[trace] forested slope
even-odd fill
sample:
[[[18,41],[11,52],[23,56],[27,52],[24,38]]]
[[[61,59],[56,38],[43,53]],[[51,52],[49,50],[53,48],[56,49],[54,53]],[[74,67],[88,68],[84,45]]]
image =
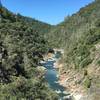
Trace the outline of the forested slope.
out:
[[[93,90],[92,93],[97,94],[99,93],[100,85],[100,0],[95,0],[95,1],[88,5],[80,9],[81,10],[71,16],[66,17],[64,21],[56,26],[48,35],[47,38],[48,38],[50,43],[52,43],[52,46],[55,47],[59,48],[63,48],[65,53],[62,59],[62,61],[64,65],[62,69],[64,69],[60,72],[66,74],[66,78],[68,75],[67,71],[70,69],[70,73],[73,69],[76,73],[81,73],[77,76],[81,75],[80,76],[82,75],[82,78],[75,82],[75,85],[80,85],[84,87],[88,90],[90,89],[90,91]],[[72,79],[74,80],[74,73],[71,78]],[[99,100],[97,98],[93,100]],[[68,83],[71,84],[71,83],[72,82]]]
[[[45,81],[44,76],[43,78],[44,71],[38,69],[37,67],[39,66],[39,61],[44,58],[43,57],[42,55],[46,53],[49,47],[48,48],[48,43],[46,39],[44,37],[45,33],[46,33],[51,29],[49,28],[53,27],[48,24],[35,20],[31,18],[25,17],[19,14],[14,14],[5,8],[1,6],[0,9],[0,100],[44,100],[52,100],[57,99],[57,95],[49,88],[48,89],[48,85]]]
[[[48,51],[49,47],[64,49],[64,54],[61,60],[63,67],[60,71],[62,75],[69,76],[70,80],[73,80],[68,83],[67,83],[70,87],[70,88],[67,86],[70,90],[71,86],[84,87],[81,90],[84,88],[90,96],[94,96],[89,100],[99,100],[100,78],[100,0],[95,0],[95,1],[88,5],[82,8],[76,13],[71,16],[66,17],[64,21],[56,26],[52,26],[48,24],[35,20],[31,18],[25,17],[19,14],[14,14],[3,7],[0,7],[0,99],[4,100],[25,99],[33,100],[31,99],[37,100],[41,98],[43,100],[58,100],[58,96],[51,90],[48,87],[48,86],[43,77],[43,73],[42,71],[37,69],[37,66],[39,66],[39,61],[44,58],[43,57],[42,55],[46,53]]]

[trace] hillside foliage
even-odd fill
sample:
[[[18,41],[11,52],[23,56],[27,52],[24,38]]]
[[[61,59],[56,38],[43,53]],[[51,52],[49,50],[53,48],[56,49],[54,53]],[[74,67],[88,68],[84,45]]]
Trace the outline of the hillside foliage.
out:
[[[85,87],[95,90],[94,94],[98,93],[98,88],[100,89],[100,52],[100,0],[95,0],[95,1],[86,6],[82,8],[76,13],[71,16],[66,17],[64,21],[56,26],[55,27],[54,29],[53,29],[49,32],[47,37],[52,46],[53,47],[60,48],[64,49],[64,54],[62,60],[63,64],[64,64],[63,68],[65,72],[69,69],[74,69],[74,70],[79,72],[80,73],[85,70],[86,71],[86,75],[85,73],[83,80],[81,80],[81,85],[85,85]],[[92,99],[95,100],[100,100],[98,99]],[[90,71],[92,71],[91,73],[90,75]],[[66,75],[67,77],[67,74]],[[89,78],[86,78],[87,77]]]
[[[44,76],[44,71],[38,69],[37,67],[41,65],[39,63],[43,58],[43,54],[45,54],[48,50],[49,48],[47,40],[45,38],[45,33],[49,31],[51,27],[51,25],[41,22],[31,18],[25,17],[19,14],[14,14],[3,7],[1,7],[0,10],[0,100],[54,100],[58,98],[57,94],[50,89],[48,85],[43,76]]]
[[[19,14],[15,14],[3,7],[0,7],[0,100],[58,100],[58,95],[49,88],[43,76],[44,76],[44,71],[40,70],[39,71],[37,67],[41,64],[39,63],[43,58],[43,54],[47,53],[50,47],[51,48],[57,48],[64,49],[64,54],[62,58],[62,62],[64,63],[64,71],[71,69],[77,70],[79,72],[84,71],[84,78],[85,79],[81,80],[81,85],[85,85],[83,86],[88,89],[89,88],[93,86],[94,91],[95,90],[100,87],[100,33],[100,0],[95,0],[95,1],[88,5],[82,8],[76,13],[70,16],[67,16],[63,22],[55,26],[50,25],[31,18],[23,16]],[[88,68],[92,69],[92,75],[87,72],[89,72]],[[96,92],[94,92],[93,96],[97,97]]]

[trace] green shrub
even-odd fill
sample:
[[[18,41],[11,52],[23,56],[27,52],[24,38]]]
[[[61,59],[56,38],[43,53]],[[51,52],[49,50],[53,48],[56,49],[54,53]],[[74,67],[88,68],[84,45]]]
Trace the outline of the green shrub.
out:
[[[99,27],[95,27],[97,28],[90,29],[88,33],[87,32],[86,40],[86,44],[89,45],[93,45],[93,44],[98,42],[100,39],[100,28]]]
[[[84,82],[85,89],[86,88],[90,88],[91,84],[91,81],[87,76]]]
[[[100,65],[100,58],[97,62],[98,65]]]
[[[85,58],[80,64],[80,67],[83,68],[87,66],[91,63],[92,63],[93,60],[89,57]]]

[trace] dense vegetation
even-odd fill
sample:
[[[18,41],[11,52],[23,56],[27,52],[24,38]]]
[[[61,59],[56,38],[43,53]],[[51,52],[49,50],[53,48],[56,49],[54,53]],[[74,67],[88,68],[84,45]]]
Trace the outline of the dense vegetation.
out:
[[[36,100],[57,100],[58,96],[49,88],[48,89],[48,85],[45,81],[44,76],[43,78],[44,71],[38,69],[39,63],[42,58],[43,60],[43,54],[44,54],[48,51],[49,47],[59,48],[63,48],[64,50],[64,55],[62,59],[62,60],[64,64],[64,72],[68,69],[72,69],[76,70],[81,73],[81,71],[84,71],[84,79],[80,81],[82,82],[79,84],[83,85],[87,89],[91,87],[96,90],[98,88],[100,88],[100,0],[95,0],[94,2],[90,4],[85,7],[80,9],[80,11],[75,14],[71,16],[66,17],[64,21],[56,26],[54,27],[48,24],[35,20],[31,18],[25,17],[19,14],[14,14],[3,7],[0,7],[0,99],[3,100]],[[94,68],[91,70],[93,70],[92,74],[88,73],[91,68]],[[94,95],[96,96],[95,94],[98,93],[96,91]]]
[[[64,70],[72,69],[72,68],[76,70],[81,73],[83,69],[84,72],[85,70],[84,78],[81,83],[81,85],[82,83],[85,87],[90,88],[90,86],[95,88],[95,94],[99,92],[96,92],[97,88],[100,88],[100,54],[99,56],[100,52],[100,0],[95,0],[95,1],[85,7],[81,8],[80,11],[75,14],[74,14],[71,16],[66,17],[64,21],[56,26],[48,35],[47,38],[48,38],[50,43],[52,43],[52,46],[55,47],[59,48],[63,48],[65,53],[63,59],[62,58],[64,65]],[[92,72],[90,75],[90,70],[92,70]],[[97,100],[99,99],[95,99],[93,100]]]
[[[50,25],[27,17],[25,17],[19,14],[14,14],[3,7],[0,7],[0,100],[54,100],[58,98],[58,97],[49,87],[48,89],[48,85],[45,80],[43,76],[44,72],[42,69],[38,68],[40,60],[43,59],[43,53],[44,55],[47,51],[49,47],[48,48],[48,43],[46,39],[44,38],[45,33],[49,31],[51,27]]]
[[[90,56],[91,52],[93,51],[90,51],[95,49],[94,46],[95,45],[100,42],[100,9],[100,1],[98,0],[96,0],[96,1],[83,8],[79,9],[81,10],[75,14],[72,15],[65,18],[64,22],[63,22],[59,24],[49,33],[47,37],[52,44],[53,47],[63,48],[65,50],[65,54],[64,58],[66,63],[69,63],[69,67],[72,62],[73,62],[75,66],[74,67],[80,68],[80,67],[84,68],[85,67],[90,63],[91,63],[93,59]],[[57,40],[56,38],[57,36]]]

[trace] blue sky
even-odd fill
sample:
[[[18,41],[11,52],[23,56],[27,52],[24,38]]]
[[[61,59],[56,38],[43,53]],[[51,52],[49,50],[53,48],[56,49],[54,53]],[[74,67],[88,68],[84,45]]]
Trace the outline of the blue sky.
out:
[[[63,18],[65,17],[67,17],[65,16],[70,15],[76,12],[82,7],[83,7],[88,4],[92,2],[93,1],[95,0],[1,0],[3,5],[13,12],[15,13],[19,13],[25,16],[28,16],[39,20],[42,21],[52,24],[57,24],[65,19]]]

